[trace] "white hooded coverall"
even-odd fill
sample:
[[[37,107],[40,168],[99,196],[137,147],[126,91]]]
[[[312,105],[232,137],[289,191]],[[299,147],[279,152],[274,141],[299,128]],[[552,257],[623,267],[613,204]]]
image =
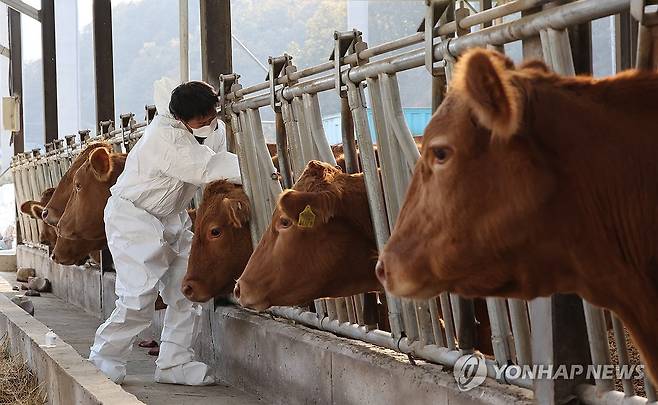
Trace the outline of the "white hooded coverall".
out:
[[[186,210],[199,186],[220,178],[225,178],[234,183],[241,183],[237,156],[226,151],[223,122],[201,145],[183,125],[168,114],[160,113],[147,127],[143,136],[129,153],[124,170],[113,187],[104,214],[107,241],[116,269],[116,307],[110,316],[97,330],[89,359],[105,374],[117,383],[121,383],[126,375],[126,361],[137,335],[150,325],[158,292],[168,306],[165,313],[159,356],[156,361],[155,380],[159,382],[192,385],[208,384],[214,382],[207,365],[193,360],[194,354],[192,348],[197,332],[196,324],[202,308],[187,299],[181,292],[181,283],[186,271],[192,238],[191,221]],[[168,111],[167,103],[157,103],[158,111]]]

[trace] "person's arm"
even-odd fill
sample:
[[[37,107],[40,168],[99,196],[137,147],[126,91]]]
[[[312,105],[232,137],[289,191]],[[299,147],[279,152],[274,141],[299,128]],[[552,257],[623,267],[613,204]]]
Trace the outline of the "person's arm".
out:
[[[222,179],[226,179],[230,182],[236,184],[242,184],[237,155],[226,151],[214,152],[207,146],[195,143],[186,144],[171,144],[165,143],[164,159],[160,163],[164,174],[184,182],[201,186],[215,180]]]

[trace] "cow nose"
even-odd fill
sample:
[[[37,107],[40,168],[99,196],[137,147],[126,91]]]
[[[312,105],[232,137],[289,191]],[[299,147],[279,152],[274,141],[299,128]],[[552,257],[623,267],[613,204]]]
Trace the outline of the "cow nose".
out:
[[[386,281],[386,273],[384,264],[382,260],[378,260],[377,264],[376,265],[375,272],[378,279],[382,285],[385,285]]]
[[[182,286],[182,292],[186,298],[187,296],[188,300],[192,295],[194,291],[194,290],[191,284],[189,283],[184,283]]]
[[[240,288],[239,281],[237,281],[235,286],[234,289],[233,294],[235,298],[239,300],[240,298]]]

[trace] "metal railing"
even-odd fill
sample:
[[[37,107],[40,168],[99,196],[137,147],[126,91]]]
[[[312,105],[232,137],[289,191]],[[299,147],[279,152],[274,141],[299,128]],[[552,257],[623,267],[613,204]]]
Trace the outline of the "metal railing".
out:
[[[331,60],[316,66],[298,70],[288,55],[269,59],[270,73],[266,82],[245,88],[240,87],[238,74],[223,75],[220,79],[221,113],[229,128],[240,163],[245,191],[252,204],[251,236],[255,246],[269,223],[278,195],[298,178],[309,160],[316,159],[336,164],[323,130],[318,92],[334,90],[342,105],[343,141],[348,172],[360,167],[354,150],[357,142],[378,249],[383,248],[395,224],[419,151],[404,120],[397,76],[399,72],[424,66],[439,81],[449,84],[454,60],[463,51],[474,46],[497,45],[540,37],[545,62],[558,73],[574,74],[567,28],[628,10],[631,0],[581,0],[554,6],[548,0],[516,0],[473,14],[464,6],[453,9],[454,1],[428,1],[426,17],[417,34],[369,48],[357,30],[334,34],[335,45]],[[377,329],[367,306],[373,295],[365,294],[337,299],[315,300],[313,313],[308,308],[274,307],[271,313],[317,328],[384,347],[451,367],[463,355],[475,350],[473,339],[476,327],[472,300],[445,293],[432,300],[405,300],[390,296],[385,297],[388,313],[388,330]],[[529,302],[514,299],[486,298],[493,353],[486,360],[488,377],[497,378],[496,368],[538,364],[569,359],[555,359],[552,340],[547,338],[562,320],[553,316],[551,299],[540,298]],[[37,198],[46,187],[54,187],[87,142],[101,139],[113,144],[116,152],[128,152],[156,111],[148,107],[145,122],[136,123],[132,114],[122,114],[120,129],[112,129],[112,122],[100,123],[98,134],[92,137],[82,130],[79,142],[73,137],[47,145],[45,155],[35,151],[15,157],[12,163],[18,202]],[[615,343],[619,364],[628,364],[629,356],[622,323],[614,316],[610,317],[613,336],[609,337],[605,312],[585,302],[583,308],[592,365],[611,364],[610,344]],[[646,403],[647,399],[637,397],[631,379],[621,379],[624,392],[616,391],[611,380],[598,379],[575,386],[575,394],[585,403]],[[275,111],[280,174],[273,165],[263,135],[260,108],[269,106]],[[497,381],[534,390],[536,402],[553,404],[557,390],[554,386],[545,390],[542,382],[520,376]],[[38,224],[27,215],[19,215],[24,244],[38,245]],[[376,135],[377,157],[366,113],[366,106],[372,108]],[[502,18],[547,5],[544,10],[502,23]],[[649,401],[656,401],[655,388],[646,380],[645,393]],[[493,22],[497,24],[471,32],[472,27]],[[423,44],[420,48],[398,52],[415,44]],[[447,8],[451,16],[440,18]]]

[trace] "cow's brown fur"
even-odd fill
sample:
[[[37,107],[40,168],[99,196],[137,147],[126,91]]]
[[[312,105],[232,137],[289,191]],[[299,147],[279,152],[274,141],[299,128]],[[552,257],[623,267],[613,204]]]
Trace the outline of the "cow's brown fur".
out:
[[[93,142],[86,147],[73,161],[70,167],[63,176],[56,187],[51,199],[46,206],[43,219],[50,225],[56,226],[59,220],[63,214],[72,191],[73,187],[73,178],[77,170],[87,161],[90,154],[97,148],[105,148],[108,152],[112,150],[111,146],[105,142]]]
[[[502,296],[526,299],[558,293],[577,293],[592,303],[615,311],[627,325],[654,378],[658,376],[658,327],[655,303],[658,299],[658,139],[655,128],[655,115],[658,110],[658,73],[629,71],[610,78],[564,77],[551,73],[538,62],[514,69],[504,56],[483,49],[466,53],[458,65],[452,89],[426,129],[422,153],[396,227],[382,255],[377,274],[392,294],[423,299],[445,291],[471,296]]]
[[[81,165],[74,175],[72,191],[64,212],[58,224],[58,230],[60,237],[78,241],[79,245],[73,244],[67,247],[56,245],[53,256],[56,261],[68,264],[78,262],[89,253],[87,245],[92,245],[102,248],[106,242],[103,214],[104,208],[110,195],[110,187],[115,184],[118,177],[123,171],[126,155],[121,153],[112,153],[104,148],[96,148],[88,157],[87,162]]]
[[[57,236],[56,229],[42,220],[42,214],[44,207],[51,199],[55,188],[48,188],[42,192],[39,201],[30,200],[23,203],[20,208],[22,212],[37,220],[39,229],[39,242],[44,245],[54,247],[57,240]]]
[[[374,236],[369,214],[364,181],[361,174],[349,175],[326,163],[311,161],[292,189],[281,194],[270,225],[252,256],[236,287],[241,305],[258,309],[264,309],[273,305],[300,305],[315,298],[344,296],[381,289],[372,271],[377,255]],[[312,228],[299,227],[298,217],[308,204],[317,217]],[[290,221],[290,226],[284,226],[285,221]]]
[[[228,294],[232,291],[235,281],[241,274],[253,250],[249,228],[250,212],[250,203],[241,186],[232,184],[224,180],[211,182],[204,190],[202,201],[198,208],[192,215],[194,219],[194,236],[187,271],[182,283],[182,291],[191,301],[204,302],[214,297]]]

